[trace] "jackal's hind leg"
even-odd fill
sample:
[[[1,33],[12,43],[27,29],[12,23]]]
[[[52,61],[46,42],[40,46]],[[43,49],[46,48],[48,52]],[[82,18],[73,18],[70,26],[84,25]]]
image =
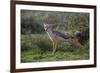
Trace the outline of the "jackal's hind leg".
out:
[[[84,48],[82,44],[77,40],[73,40],[74,47],[75,46],[79,48],[83,48],[82,49]]]

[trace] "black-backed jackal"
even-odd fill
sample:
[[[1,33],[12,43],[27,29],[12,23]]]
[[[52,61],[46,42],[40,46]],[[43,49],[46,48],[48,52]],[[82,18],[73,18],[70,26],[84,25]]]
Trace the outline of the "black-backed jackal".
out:
[[[56,50],[56,48],[57,42],[64,43],[78,48],[83,48],[83,47],[79,41],[79,39],[74,37],[64,35],[63,33],[56,31],[55,32],[52,28],[52,24],[43,24],[44,26],[44,28],[47,33],[49,37],[52,42],[53,46],[53,54]],[[74,33],[77,34],[78,32]],[[79,36],[79,37],[80,37],[81,36]],[[77,35],[77,36],[78,36],[78,35]]]

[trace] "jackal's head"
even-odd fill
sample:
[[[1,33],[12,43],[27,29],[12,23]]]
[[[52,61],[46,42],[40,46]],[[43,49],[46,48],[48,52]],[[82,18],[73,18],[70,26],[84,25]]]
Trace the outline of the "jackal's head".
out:
[[[45,31],[47,31],[47,30],[52,28],[52,24],[43,24]]]

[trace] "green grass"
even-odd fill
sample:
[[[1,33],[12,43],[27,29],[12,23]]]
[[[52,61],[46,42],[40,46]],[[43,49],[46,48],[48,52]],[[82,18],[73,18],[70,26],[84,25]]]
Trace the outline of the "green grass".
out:
[[[52,52],[53,49],[52,48],[52,43],[49,38],[47,34],[34,34],[30,35],[22,35],[21,38],[21,62],[36,62],[51,61],[62,61],[77,60],[84,60],[89,59],[89,43],[90,42],[86,41],[84,47],[85,47],[84,49],[76,48],[70,46],[65,44],[58,44],[57,47],[56,51],[53,55]]]

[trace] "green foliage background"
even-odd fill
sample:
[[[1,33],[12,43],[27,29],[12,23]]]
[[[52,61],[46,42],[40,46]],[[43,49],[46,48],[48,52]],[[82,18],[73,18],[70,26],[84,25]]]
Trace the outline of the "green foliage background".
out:
[[[68,12],[64,12],[48,11],[43,11],[21,10],[21,62],[34,62],[49,61],[72,60],[80,60],[89,59],[89,13],[82,13]],[[57,50],[54,55],[50,53],[52,53],[52,42],[50,40],[43,27],[43,23],[54,24],[53,27],[53,29],[64,33],[69,35],[73,35],[74,32],[78,30],[82,32],[84,37],[84,49],[75,48],[65,44],[59,44],[58,43]]]

